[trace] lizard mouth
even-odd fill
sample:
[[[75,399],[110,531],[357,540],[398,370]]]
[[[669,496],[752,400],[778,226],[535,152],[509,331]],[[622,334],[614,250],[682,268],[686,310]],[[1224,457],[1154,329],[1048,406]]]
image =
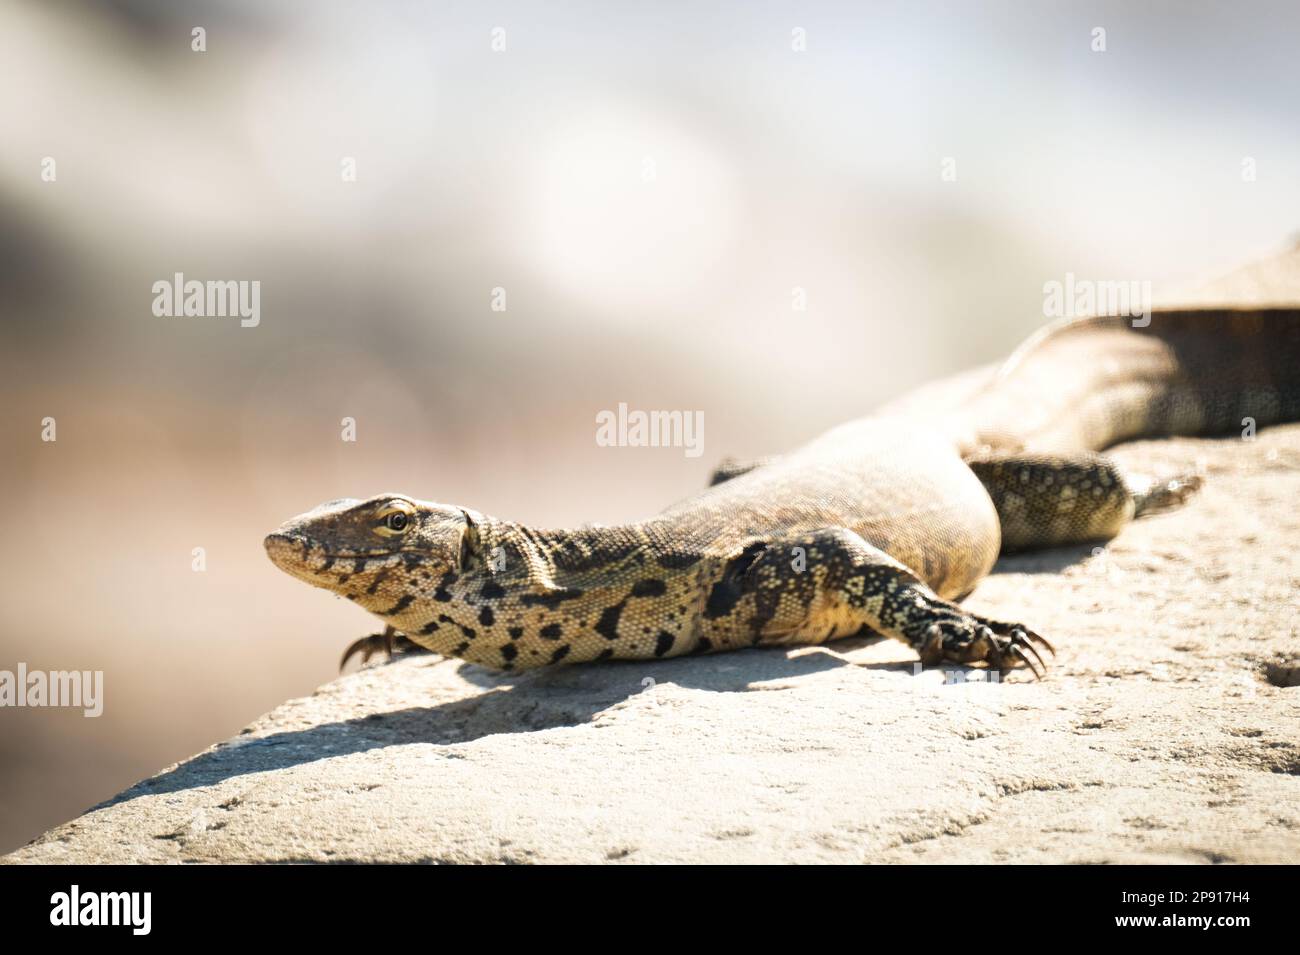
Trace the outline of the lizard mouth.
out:
[[[282,533],[272,533],[264,539],[264,547],[270,560],[280,569],[294,576],[309,578],[328,569],[326,565],[328,559],[323,549],[305,537]]]
[[[341,570],[346,573],[360,573],[364,571],[380,569],[392,560],[401,560],[400,554],[391,550],[363,551],[329,553],[324,545],[305,536],[275,531],[264,539],[264,547],[272,563],[287,573],[308,580],[314,580],[333,570]]]

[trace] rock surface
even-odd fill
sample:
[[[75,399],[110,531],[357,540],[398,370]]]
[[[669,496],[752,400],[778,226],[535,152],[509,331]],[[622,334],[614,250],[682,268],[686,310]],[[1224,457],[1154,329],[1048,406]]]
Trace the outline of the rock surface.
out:
[[[1300,424],[1263,431],[1255,439],[1173,440],[1126,445],[1115,452],[1129,466],[1163,472],[1199,467],[1207,478],[1203,494],[1181,511],[1135,523],[1105,549],[1081,547],[1004,560],[967,602],[974,610],[1029,621],[1061,650],[1048,681],[969,682],[965,670],[916,672],[913,653],[891,641],[857,640],[789,651],[759,650],[660,662],[590,665],[503,676],[452,660],[418,656],[350,675],[274,710],[240,735],[162,773],[6,857],[7,862],[244,862],[257,861],[586,862],[1296,862],[1300,860],[1300,656],[1296,613],[1300,582]],[[1251,278],[1236,274],[1232,299],[1250,299]],[[1284,286],[1300,271],[1283,267]]]
[[[1208,487],[1183,511],[1136,523],[1101,553],[1078,548],[1004,560],[968,603],[977,610],[1021,616],[1052,636],[1061,652],[1049,679],[1037,684],[1017,675],[1001,685],[965,682],[963,671],[915,673],[910,650],[891,641],[859,640],[791,651],[759,650],[663,662],[589,665],[505,677],[456,661],[420,656],[350,675],[276,709],[237,737],[158,775],[7,857],[12,862],[429,861],[433,862],[908,861],[945,862],[1300,861],[1300,643],[1297,639],[1300,425],[1241,440],[1147,442],[1121,448],[1125,462],[1169,469],[1202,463]]]

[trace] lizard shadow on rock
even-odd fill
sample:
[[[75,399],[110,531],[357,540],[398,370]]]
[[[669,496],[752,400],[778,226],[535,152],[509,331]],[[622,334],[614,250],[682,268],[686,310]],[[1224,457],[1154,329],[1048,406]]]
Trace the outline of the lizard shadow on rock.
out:
[[[1086,543],[1086,544],[1066,546],[1042,550],[1014,553],[1000,557],[991,571],[991,575],[1004,574],[1035,574],[1058,573],[1069,567],[1081,564],[1093,556],[1094,549],[1103,545],[1099,543]]]
[[[683,656],[658,660],[618,661],[503,673],[462,662],[457,673],[468,682],[487,687],[534,687],[549,694],[558,689],[589,683],[594,685],[607,684],[613,679],[626,686],[626,697],[659,683],[715,692],[747,691],[756,683],[808,675],[853,664],[822,647],[801,646],[788,649],[779,647],[760,647],[715,654]]]
[[[293,767],[335,757],[409,744],[454,745],[497,734],[532,732],[589,723],[600,713],[660,683],[719,692],[746,691],[755,683],[806,675],[853,664],[826,651],[790,655],[780,648],[762,648],[727,654],[652,661],[611,662],[502,674],[464,663],[458,673],[486,691],[475,696],[426,707],[411,707],[260,736],[240,736],[163,774],[144,781],[93,808],[100,809],[142,797],[211,786],[235,777]]]

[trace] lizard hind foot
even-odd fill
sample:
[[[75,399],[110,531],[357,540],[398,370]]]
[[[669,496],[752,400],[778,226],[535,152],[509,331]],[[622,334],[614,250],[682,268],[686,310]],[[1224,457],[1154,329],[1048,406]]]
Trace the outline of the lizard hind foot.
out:
[[[1134,492],[1135,518],[1163,512],[1182,506],[1202,487],[1202,477],[1193,473],[1180,475],[1171,478],[1150,480],[1146,486]]]

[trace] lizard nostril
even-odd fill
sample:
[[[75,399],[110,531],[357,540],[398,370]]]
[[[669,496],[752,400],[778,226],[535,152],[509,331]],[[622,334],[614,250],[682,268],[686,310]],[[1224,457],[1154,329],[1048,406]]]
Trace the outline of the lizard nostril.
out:
[[[305,557],[309,548],[308,539],[277,532],[266,536],[263,541],[264,547],[268,554],[273,560],[279,557],[284,557],[294,552],[301,551],[301,555]]]

